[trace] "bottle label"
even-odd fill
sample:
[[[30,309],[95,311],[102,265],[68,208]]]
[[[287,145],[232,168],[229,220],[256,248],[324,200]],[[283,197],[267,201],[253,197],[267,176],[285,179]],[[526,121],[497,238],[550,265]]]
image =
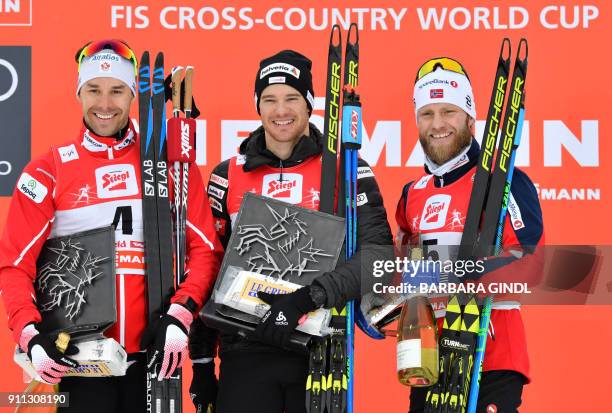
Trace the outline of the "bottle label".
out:
[[[403,340],[397,343],[397,371],[412,368],[418,368],[422,367],[421,360],[421,339],[410,339],[408,340]]]

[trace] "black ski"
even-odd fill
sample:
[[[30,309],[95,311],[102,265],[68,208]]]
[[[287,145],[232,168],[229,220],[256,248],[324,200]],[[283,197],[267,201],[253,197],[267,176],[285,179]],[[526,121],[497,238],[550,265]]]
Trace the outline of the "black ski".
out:
[[[478,257],[485,257],[491,255],[498,255],[502,247],[504,225],[508,206],[516,153],[521,138],[524,115],[524,105],[525,97],[524,88],[527,70],[528,48],[527,40],[523,37],[520,41],[513,70],[511,85],[512,91],[507,103],[502,129],[502,137],[499,143],[496,155],[496,166],[493,172],[479,243],[476,247],[476,253]],[[482,364],[485,350],[493,297],[485,297],[480,325],[471,390],[469,396],[467,413],[475,413],[477,404]],[[521,56],[524,49],[524,57]]]
[[[320,191],[320,203],[319,210],[323,212],[333,214],[334,210],[335,191],[337,180],[338,155],[339,127],[341,115],[341,105],[340,96],[342,85],[341,75],[342,53],[341,45],[342,43],[341,33],[339,25],[333,25],[331,33],[328,54],[328,67],[326,85],[326,94],[324,124],[324,143],[322,158],[322,171]],[[337,42],[335,39],[337,33]]]
[[[480,236],[476,250],[476,257],[484,257],[497,254],[495,247],[503,229],[503,220],[500,224],[500,215],[507,206],[514,164],[514,154],[520,140],[519,134],[522,124],[522,114],[524,106],[524,89],[527,67],[527,42],[524,38],[520,40],[512,75],[511,92],[506,105],[502,130],[502,137],[499,142],[496,153],[496,164],[492,173],[489,194],[487,199],[485,215]],[[524,46],[525,58],[520,58]]]
[[[507,88],[510,68],[511,44],[509,38],[504,38],[501,47],[488,113],[486,120],[481,149],[476,170],[465,223],[458,255],[458,259],[469,259],[475,257],[475,247],[478,240],[479,229],[490,179],[491,168],[493,164],[494,153],[499,131],[501,126],[503,109]],[[504,54],[507,45],[507,58]]]
[[[342,62],[341,31],[339,25],[334,25],[331,32],[328,53],[328,67],[326,85],[326,94],[324,124],[324,143],[322,158],[319,211],[334,215],[334,205],[337,181],[339,128],[341,113],[341,103],[340,99],[341,87],[341,66]],[[327,338],[312,337],[309,359],[309,371],[306,384],[306,408],[308,413],[321,413],[325,411],[327,403],[327,375],[326,375],[328,344]]]
[[[156,57],[151,87],[151,72],[148,51],[142,57],[139,72],[139,105],[143,194],[143,217],[147,282],[148,321],[153,322],[166,312],[169,306],[169,301],[174,292],[174,283],[172,237],[172,225],[168,195],[168,169],[166,159],[166,141],[163,54],[159,53]],[[182,404],[180,373],[168,380],[158,381],[157,377],[161,364],[161,359],[147,370],[147,411],[158,413],[180,412]],[[146,358],[150,361],[154,355],[148,353]]]
[[[153,134],[153,116],[151,102],[151,72],[148,52],[144,52],[141,59],[139,70],[139,118],[141,161],[141,173],[143,197],[142,203],[146,267],[147,293],[148,322],[153,324],[161,315],[163,310],[162,305],[161,278],[159,254],[159,242],[157,208],[157,187],[155,167],[157,151]],[[156,405],[157,396],[162,391],[158,387],[156,370],[147,370],[147,384],[146,388],[147,400],[147,412],[157,412]],[[153,357],[152,351],[147,351],[147,366]]]

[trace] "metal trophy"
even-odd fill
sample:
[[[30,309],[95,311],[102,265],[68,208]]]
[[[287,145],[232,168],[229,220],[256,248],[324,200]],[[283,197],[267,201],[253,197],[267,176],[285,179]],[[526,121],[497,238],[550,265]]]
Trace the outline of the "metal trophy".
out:
[[[270,307],[256,297],[258,291],[280,294],[291,292],[310,284],[317,276],[334,269],[341,250],[344,237],[344,219],[317,211],[307,209],[251,193],[245,193],[213,292],[212,296],[200,314],[206,324],[221,331],[246,336],[254,330],[260,319]],[[291,349],[301,352],[306,352],[311,337],[329,335],[330,310],[320,309],[309,314],[305,322],[298,327],[292,337],[290,345]]]
[[[43,246],[37,262],[37,274],[35,284],[36,300],[38,308],[42,316],[42,321],[37,327],[40,332],[51,334],[68,333],[80,352],[72,357],[79,362],[80,366],[67,372],[66,376],[78,376],[99,377],[124,375],[127,367],[127,355],[124,348],[115,340],[102,336],[103,332],[116,322],[115,261],[115,250],[114,227],[110,226],[66,236],[48,239]],[[17,347],[14,356],[15,361],[33,378],[38,377],[27,355]]]

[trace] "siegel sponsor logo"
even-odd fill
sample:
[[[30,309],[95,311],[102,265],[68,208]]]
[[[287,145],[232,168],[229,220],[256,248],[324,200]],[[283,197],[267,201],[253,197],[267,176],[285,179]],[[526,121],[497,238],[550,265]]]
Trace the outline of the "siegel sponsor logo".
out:
[[[102,176],[102,187],[111,191],[118,190],[123,190],[127,188],[127,182],[130,177],[129,171],[118,171],[114,172],[107,173]]]
[[[130,164],[121,164],[117,165],[111,165],[99,168],[95,170],[97,191],[99,198],[113,198],[134,195],[138,193],[138,186],[134,166]]]
[[[421,230],[442,228],[445,224],[452,196],[444,194],[439,194],[431,197],[426,201],[421,215],[420,228]]]
[[[282,174],[282,181],[280,174],[276,173],[263,176],[262,195],[268,197],[294,204],[302,203],[302,191],[303,177],[301,174],[291,173],[286,173]]]

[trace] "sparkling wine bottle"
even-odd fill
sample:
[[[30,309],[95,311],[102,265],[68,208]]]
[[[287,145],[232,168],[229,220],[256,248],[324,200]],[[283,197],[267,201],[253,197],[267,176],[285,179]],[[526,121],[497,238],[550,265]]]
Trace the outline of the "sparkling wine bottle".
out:
[[[419,387],[434,385],[438,379],[438,336],[434,313],[427,297],[422,295],[417,295],[409,298],[404,305],[400,317],[398,328],[397,357],[397,369],[399,381],[405,385]],[[411,253],[411,259],[421,259],[420,249],[414,248]]]

